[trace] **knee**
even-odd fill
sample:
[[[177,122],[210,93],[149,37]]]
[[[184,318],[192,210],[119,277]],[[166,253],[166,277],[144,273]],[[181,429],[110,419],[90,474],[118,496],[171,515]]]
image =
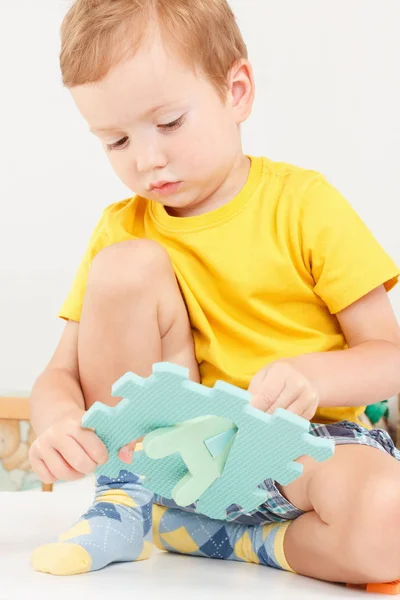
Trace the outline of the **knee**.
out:
[[[158,243],[145,239],[120,242],[107,247],[100,251],[93,260],[89,271],[88,286],[96,287],[103,293],[109,291],[112,295],[119,294],[121,290],[125,293],[135,289],[135,293],[147,291],[150,287],[159,282],[161,277],[169,276],[173,274],[172,266],[167,252]]]
[[[355,498],[342,533],[342,546],[347,550],[344,554],[349,560],[354,568],[366,582],[373,581],[379,582],[392,581],[400,578],[400,482],[386,477],[377,477],[373,482],[366,482],[362,490]]]

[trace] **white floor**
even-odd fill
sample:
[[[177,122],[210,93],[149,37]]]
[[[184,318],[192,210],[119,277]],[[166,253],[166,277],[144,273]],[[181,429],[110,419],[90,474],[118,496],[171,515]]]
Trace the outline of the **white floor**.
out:
[[[158,552],[149,561],[115,565],[94,573],[70,577],[59,578],[33,572],[29,563],[30,552],[38,545],[52,540],[58,533],[69,528],[91,502],[93,486],[89,479],[71,484],[61,484],[53,494],[36,492],[0,493],[0,600],[39,598],[46,600],[82,599],[135,600],[139,598],[163,600],[167,598],[190,600],[200,598],[240,600],[251,598],[262,600],[311,600],[315,598],[369,600],[376,598],[383,600],[386,596],[377,596],[339,586],[321,583],[298,576],[255,565],[179,556]]]

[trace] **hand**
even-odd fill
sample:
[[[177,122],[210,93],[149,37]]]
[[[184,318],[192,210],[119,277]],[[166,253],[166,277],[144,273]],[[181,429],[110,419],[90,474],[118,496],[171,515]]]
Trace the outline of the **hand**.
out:
[[[317,391],[309,380],[304,375],[288,362],[276,362],[264,368],[253,377],[249,387],[249,391],[252,395],[251,405],[271,415],[278,408],[283,408],[308,420],[313,419],[319,404],[319,400]]]
[[[106,447],[94,432],[81,426],[81,421],[84,411],[78,409],[72,413],[49,426],[32,444],[29,451],[29,456],[32,468],[44,483],[51,484],[58,480],[74,480],[95,471],[98,466],[107,462],[108,456]]]

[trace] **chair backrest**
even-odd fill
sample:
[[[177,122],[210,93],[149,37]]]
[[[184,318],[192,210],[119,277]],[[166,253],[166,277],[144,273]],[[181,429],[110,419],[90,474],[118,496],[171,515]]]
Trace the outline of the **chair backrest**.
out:
[[[29,447],[34,439],[34,433],[29,421],[30,416],[29,403],[29,397],[15,396],[5,395],[7,396],[0,396],[0,463],[8,481],[8,473],[11,478],[13,474],[17,474],[20,482],[24,476],[32,475],[28,455]],[[46,484],[42,484],[42,491],[52,491],[52,485]],[[24,429],[26,435],[21,435]]]

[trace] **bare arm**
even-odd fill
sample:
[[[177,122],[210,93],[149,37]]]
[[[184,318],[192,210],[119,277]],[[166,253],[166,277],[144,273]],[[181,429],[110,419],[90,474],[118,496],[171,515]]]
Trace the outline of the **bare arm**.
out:
[[[85,474],[94,472],[98,465],[106,463],[108,456],[106,447],[93,431],[82,428],[81,421],[85,409],[85,405],[79,379],[78,356],[78,322],[68,321],[59,344],[51,361],[34,386],[31,397],[31,418],[37,437],[30,448],[29,457],[33,469],[45,483],[52,483],[58,479],[71,480],[78,478]]]
[[[318,393],[320,406],[351,406],[368,405],[389,398],[400,391],[400,330],[385,289],[381,286],[339,313],[337,317],[346,338],[348,349],[341,351],[311,354],[285,360],[303,374],[314,386]]]
[[[49,364],[44,371],[38,378],[32,390],[30,403],[31,421],[36,434],[39,435],[56,421],[65,416],[79,412],[83,413],[85,409],[84,399],[79,380],[78,357],[77,348],[79,323],[72,321],[68,321],[58,346]]]

